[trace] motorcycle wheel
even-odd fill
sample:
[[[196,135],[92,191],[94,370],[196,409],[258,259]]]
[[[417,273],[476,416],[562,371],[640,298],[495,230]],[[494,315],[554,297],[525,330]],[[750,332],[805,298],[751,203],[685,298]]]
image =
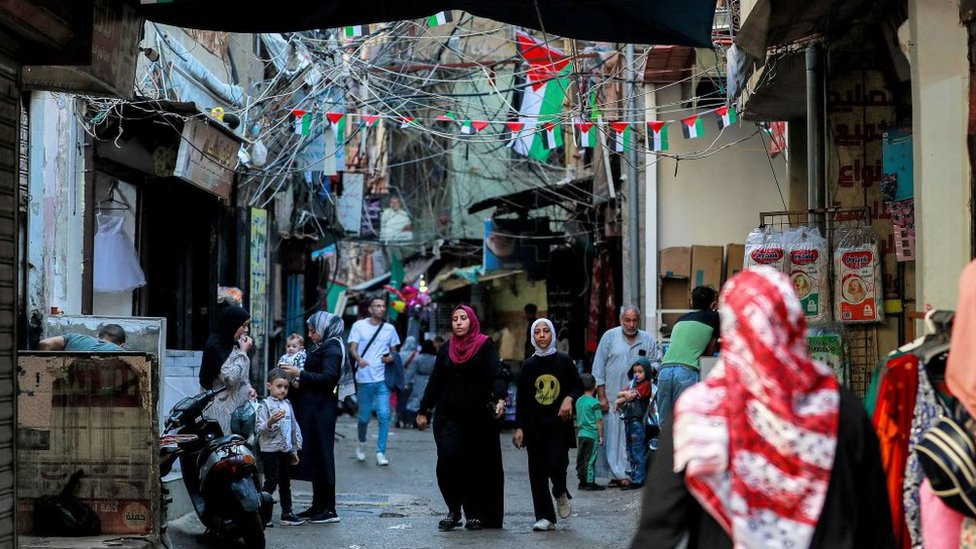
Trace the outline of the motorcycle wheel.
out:
[[[264,528],[264,524],[258,511],[252,512],[242,512],[235,522],[245,546],[249,549],[265,549],[266,544]]]

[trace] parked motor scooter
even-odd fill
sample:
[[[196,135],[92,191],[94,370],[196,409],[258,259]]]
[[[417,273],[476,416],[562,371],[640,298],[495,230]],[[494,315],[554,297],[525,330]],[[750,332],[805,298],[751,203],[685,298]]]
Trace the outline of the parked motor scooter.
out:
[[[196,513],[208,531],[227,539],[242,538],[247,548],[265,549],[264,527],[271,517],[273,502],[272,496],[259,490],[259,474],[255,456],[246,443],[245,433],[224,434],[216,421],[203,418],[202,412],[224,388],[218,388],[185,398],[174,406],[165,424],[160,447],[161,477],[169,474],[177,457],[180,461],[183,481]]]

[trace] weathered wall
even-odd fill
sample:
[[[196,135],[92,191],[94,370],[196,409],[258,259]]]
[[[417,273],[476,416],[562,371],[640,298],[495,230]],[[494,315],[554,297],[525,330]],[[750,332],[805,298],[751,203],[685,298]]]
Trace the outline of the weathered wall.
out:
[[[968,88],[967,33],[960,23],[957,5],[934,0],[910,0],[909,5],[910,54],[912,85],[916,242],[917,309],[923,310],[927,307],[955,309],[959,275],[970,259],[970,231],[971,221],[968,155],[966,145],[966,122],[968,118]]]

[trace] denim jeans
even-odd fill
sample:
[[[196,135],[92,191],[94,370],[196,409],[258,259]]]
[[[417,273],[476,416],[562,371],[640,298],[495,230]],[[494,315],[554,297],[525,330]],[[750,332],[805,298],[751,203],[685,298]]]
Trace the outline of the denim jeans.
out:
[[[359,383],[358,388],[359,411],[358,430],[358,441],[365,444],[367,429],[375,406],[379,424],[379,430],[377,448],[377,453],[385,453],[389,429],[390,409],[390,392],[385,381],[369,383]]]
[[[645,439],[645,429],[643,421],[636,420],[625,422],[628,458],[631,470],[630,474],[631,482],[639,484],[644,484],[647,471],[647,454],[648,448]]]
[[[661,426],[670,417],[675,402],[680,394],[686,389],[700,380],[700,372],[688,366],[675,364],[663,364],[660,369],[658,376],[658,391],[656,401],[659,421]]]

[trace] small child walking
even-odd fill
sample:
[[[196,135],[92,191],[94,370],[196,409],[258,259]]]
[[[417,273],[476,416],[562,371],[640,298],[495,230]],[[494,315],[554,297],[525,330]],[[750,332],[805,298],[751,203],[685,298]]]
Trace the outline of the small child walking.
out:
[[[286,340],[286,353],[279,358],[278,365],[285,365],[294,366],[301,371],[303,371],[307,355],[304,346],[304,338],[300,335],[296,333],[291,333]],[[292,388],[298,388],[298,376],[291,380]]]
[[[290,466],[299,464],[298,452],[302,445],[302,435],[291,405],[287,398],[290,382],[289,376],[281,368],[274,368],[268,375],[267,385],[270,396],[264,399],[257,410],[256,427],[264,476],[263,491],[272,494],[278,489],[281,508],[280,525],[285,526],[305,524],[305,521],[294,514],[292,507],[290,477]]]
[[[627,374],[631,381],[629,387],[622,390],[618,393],[615,405],[619,417],[624,421],[627,440],[628,459],[631,469],[631,483],[621,489],[628,490],[641,488],[645,481],[647,470],[646,464],[648,447],[645,438],[645,418],[652,396],[652,389],[649,377],[651,370],[651,362],[645,357],[638,357]]]
[[[603,445],[603,416],[602,409],[598,400],[595,396],[596,384],[595,379],[591,374],[585,373],[580,376],[584,393],[576,400],[577,452],[576,467],[580,490],[591,491],[606,490],[605,486],[600,485],[595,482],[595,464],[598,452],[597,447]]]

